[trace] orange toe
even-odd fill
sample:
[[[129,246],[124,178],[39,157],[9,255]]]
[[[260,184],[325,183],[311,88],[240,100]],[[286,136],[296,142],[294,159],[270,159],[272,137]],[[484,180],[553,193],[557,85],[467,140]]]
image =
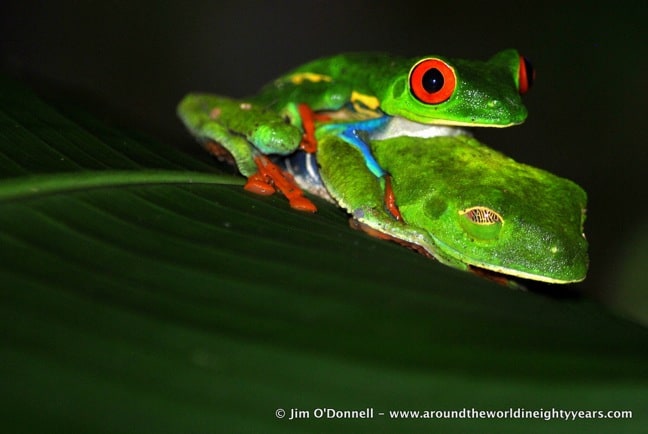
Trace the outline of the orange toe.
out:
[[[290,198],[290,206],[294,209],[301,211],[315,213],[317,209],[314,203],[305,197],[301,196],[297,197]]]
[[[267,182],[265,182],[261,176],[257,177],[253,175],[248,180],[244,187],[244,189],[253,193],[261,195],[272,195],[275,191],[274,187]]]

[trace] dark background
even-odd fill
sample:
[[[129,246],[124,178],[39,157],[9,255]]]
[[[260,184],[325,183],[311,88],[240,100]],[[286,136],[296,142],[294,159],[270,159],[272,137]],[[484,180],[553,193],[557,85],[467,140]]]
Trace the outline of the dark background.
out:
[[[604,6],[590,3],[498,2],[319,1],[157,2],[148,0],[136,2],[94,1],[5,1],[0,8],[0,46],[2,70],[33,86],[47,99],[77,103],[113,125],[133,128],[156,137],[161,142],[199,152],[174,115],[175,106],[184,93],[198,89],[240,97],[252,93],[279,74],[307,60],[344,51],[377,50],[406,55],[441,54],[456,57],[485,59],[501,49],[514,47],[531,59],[537,71],[537,83],[525,99],[531,115],[525,124],[516,128],[477,131],[477,138],[519,160],[574,180],[590,194],[586,231],[590,243],[591,265],[588,280],[576,286],[648,324],[648,289],[644,278],[648,260],[648,234],[646,196],[646,146],[643,132],[646,124],[646,6],[637,1],[635,6],[618,2]]]

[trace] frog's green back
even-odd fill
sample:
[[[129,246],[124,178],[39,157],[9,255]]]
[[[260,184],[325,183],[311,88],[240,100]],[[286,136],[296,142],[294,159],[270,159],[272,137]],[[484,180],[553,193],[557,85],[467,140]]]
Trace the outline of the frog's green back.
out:
[[[376,78],[380,78],[380,85],[384,83],[383,76],[386,80],[400,72],[401,68],[393,68],[392,59],[397,59],[384,53],[346,53],[311,61],[292,70],[265,86],[258,95],[253,97],[257,102],[264,102],[279,109],[291,103],[305,103],[315,110],[338,110],[351,101],[353,92],[369,95],[376,96],[376,91],[372,86]]]
[[[520,55],[514,50],[504,50],[487,61],[452,59],[436,55],[407,58],[381,53],[350,53],[314,60],[291,71],[264,87],[257,96],[252,97],[255,101],[280,110],[293,103],[305,103],[315,110],[336,110],[354,100],[369,106],[376,103],[384,113],[427,124],[435,124],[503,127],[521,123],[526,119],[527,112],[520,99],[519,82]],[[413,68],[423,60],[430,58],[438,59],[448,65],[456,80],[456,86],[447,100],[432,104],[423,102],[413,94],[410,77]]]

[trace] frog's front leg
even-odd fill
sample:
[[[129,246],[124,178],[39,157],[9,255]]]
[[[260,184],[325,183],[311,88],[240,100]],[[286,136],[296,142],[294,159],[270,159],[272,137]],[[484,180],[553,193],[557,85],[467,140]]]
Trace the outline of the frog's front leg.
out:
[[[387,209],[396,221],[402,221],[402,216],[397,205],[391,182],[392,178],[390,174],[382,168],[375,158],[368,144],[362,136],[372,132],[378,130],[386,125],[390,118],[389,116],[381,116],[383,117],[369,119],[351,123],[337,124],[328,125],[322,130],[334,132],[345,141],[360,151],[367,167],[373,175],[380,179],[384,180],[384,203]]]

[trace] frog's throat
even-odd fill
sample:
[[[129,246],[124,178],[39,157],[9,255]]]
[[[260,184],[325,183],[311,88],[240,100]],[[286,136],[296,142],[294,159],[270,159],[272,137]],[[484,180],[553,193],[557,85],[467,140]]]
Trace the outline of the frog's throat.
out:
[[[443,136],[449,136],[466,135],[471,136],[471,133],[466,129],[458,126],[425,124],[409,120],[399,116],[394,116],[389,118],[388,122],[381,128],[371,133],[370,140],[383,140],[395,137],[405,136],[423,138],[427,138]]]

